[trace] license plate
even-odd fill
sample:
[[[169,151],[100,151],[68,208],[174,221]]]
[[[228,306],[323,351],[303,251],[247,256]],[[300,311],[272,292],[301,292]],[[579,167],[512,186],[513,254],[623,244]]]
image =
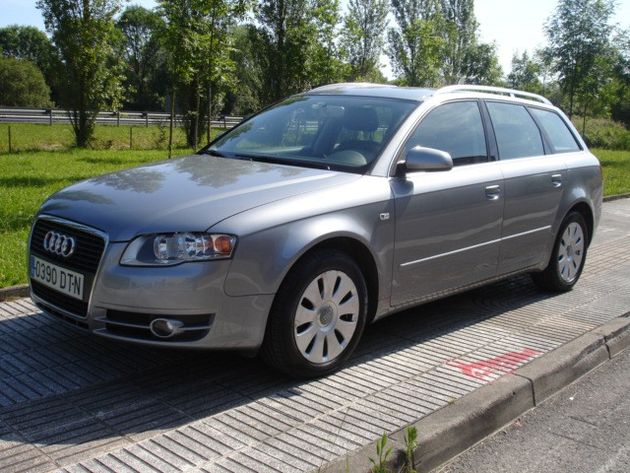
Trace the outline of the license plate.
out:
[[[64,268],[48,262],[35,256],[31,256],[30,263],[30,276],[33,280],[76,299],[83,300],[84,286],[84,275]]]

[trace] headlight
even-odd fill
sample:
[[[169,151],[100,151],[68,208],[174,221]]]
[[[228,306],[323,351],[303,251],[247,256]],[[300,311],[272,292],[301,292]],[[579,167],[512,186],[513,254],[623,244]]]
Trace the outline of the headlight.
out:
[[[140,236],[133,240],[126,248],[121,258],[121,264],[141,266],[152,265],[171,265],[193,261],[202,261],[231,258],[236,242],[236,237],[232,235],[220,234],[213,234],[198,232],[188,232],[186,233],[174,233]]]

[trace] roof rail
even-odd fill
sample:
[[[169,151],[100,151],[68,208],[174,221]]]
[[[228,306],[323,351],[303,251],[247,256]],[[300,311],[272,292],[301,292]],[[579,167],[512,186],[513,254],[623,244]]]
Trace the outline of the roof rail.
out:
[[[517,97],[536,100],[545,104],[552,105],[552,103],[546,98],[540,95],[528,92],[506,88],[489,86],[475,85],[452,85],[450,86],[442,87],[435,92],[436,95],[440,94],[470,91],[475,91],[492,94],[505,95],[512,97]]]

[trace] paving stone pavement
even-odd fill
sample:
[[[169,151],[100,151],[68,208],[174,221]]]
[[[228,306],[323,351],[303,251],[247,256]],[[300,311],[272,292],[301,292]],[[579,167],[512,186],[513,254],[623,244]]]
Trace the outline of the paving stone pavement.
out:
[[[181,352],[132,346],[90,336],[40,312],[27,298],[0,304],[0,471],[27,472],[276,472],[315,471],[331,460],[371,442],[383,432],[394,432],[609,320],[630,311],[630,199],[604,204],[604,217],[588,257],[583,277],[572,292],[559,295],[541,294],[525,275],[410,310],[371,325],[347,369],[317,381],[295,382],[268,369],[256,359],[246,359],[232,353]]]

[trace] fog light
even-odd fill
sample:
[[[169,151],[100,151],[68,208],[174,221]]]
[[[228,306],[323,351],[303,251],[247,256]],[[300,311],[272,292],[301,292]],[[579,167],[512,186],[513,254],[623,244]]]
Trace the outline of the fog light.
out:
[[[181,321],[168,319],[159,318],[152,321],[149,328],[152,334],[160,338],[169,338],[179,333],[184,324]]]

